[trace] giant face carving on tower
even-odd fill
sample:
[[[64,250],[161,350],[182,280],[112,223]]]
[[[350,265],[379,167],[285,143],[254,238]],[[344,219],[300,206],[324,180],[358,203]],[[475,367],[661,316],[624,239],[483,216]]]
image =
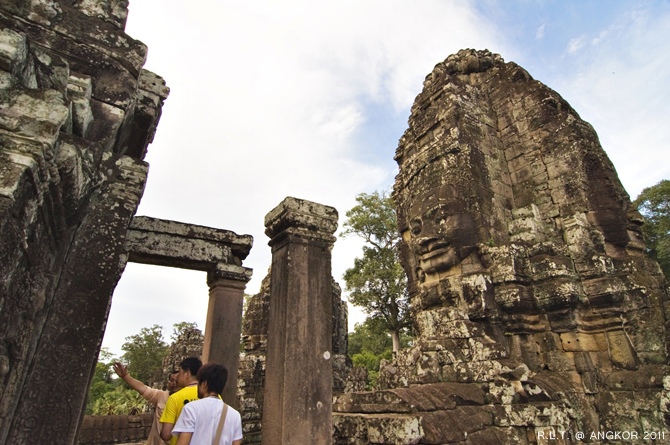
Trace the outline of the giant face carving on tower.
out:
[[[487,51],[462,50],[436,66],[413,105],[408,128],[400,140],[395,156],[399,166],[393,197],[397,207],[399,229],[402,234],[401,261],[407,273],[416,338],[412,348],[397,352],[393,364],[380,369],[378,382],[385,388],[457,382],[495,389],[494,401],[505,385],[512,389],[506,396],[517,407],[496,411],[494,424],[516,424],[523,402],[541,394],[564,421],[576,415],[578,430],[619,429],[639,430],[652,410],[655,424],[663,426],[666,391],[657,383],[646,393],[647,382],[663,382],[669,377],[666,324],[668,297],[659,267],[644,256],[639,227],[640,220],[592,128],[558,94],[530,77],[524,69]],[[635,392],[646,394],[638,401],[633,401]],[[503,417],[514,412],[513,422]]]
[[[455,186],[451,184],[444,184],[432,190],[428,190],[425,195],[414,201],[411,205],[408,213],[410,238],[409,243],[418,263],[415,272],[419,282],[433,281],[438,280],[440,276],[447,275],[469,255],[475,250],[477,244],[475,222],[473,217],[466,209],[464,203],[459,200]]]
[[[624,326],[633,326],[631,307],[648,307],[646,296],[634,290],[648,285],[633,281],[642,277],[628,273],[627,262],[642,256],[637,216],[593,130],[557,93],[531,78],[525,70],[486,51],[465,50],[438,65],[424,83],[424,91],[416,98],[408,128],[399,143],[396,156],[400,169],[394,188],[399,227],[404,241],[400,259],[407,271],[417,334],[431,340],[476,337],[484,326],[498,344],[533,333],[578,331],[619,344],[618,353],[610,354],[613,365],[629,368],[637,366],[636,348],[627,338],[656,350],[666,349],[659,341],[643,336],[644,330],[623,332]],[[468,320],[468,333],[435,327],[451,325],[459,320]]]

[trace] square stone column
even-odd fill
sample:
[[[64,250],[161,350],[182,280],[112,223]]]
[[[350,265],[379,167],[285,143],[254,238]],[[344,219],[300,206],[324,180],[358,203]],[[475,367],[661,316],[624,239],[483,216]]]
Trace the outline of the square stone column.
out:
[[[239,408],[237,398],[237,381],[238,375],[244,293],[246,285],[250,278],[252,273],[250,269],[239,266],[227,264],[218,264],[216,269],[208,273],[209,299],[204,338],[202,363],[215,362],[224,365],[228,371],[228,379],[222,396],[224,401],[235,408]]]
[[[262,431],[262,443],[266,445],[319,445],[332,443],[332,395],[333,375],[331,359],[332,351],[332,317],[331,249],[335,240],[333,234],[337,227],[338,214],[335,208],[289,197],[265,217],[266,234],[271,238],[269,244],[272,248],[271,285]]]

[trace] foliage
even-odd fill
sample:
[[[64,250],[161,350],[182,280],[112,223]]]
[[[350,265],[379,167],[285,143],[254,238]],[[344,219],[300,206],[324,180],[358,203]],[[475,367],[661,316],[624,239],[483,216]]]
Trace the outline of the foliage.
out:
[[[364,193],[357,195],[356,200],[359,203],[346,213],[347,220],[344,224],[345,230],[342,234],[345,236],[351,234],[361,237],[369,244],[375,248],[380,250],[390,248],[394,248],[399,240],[399,235],[397,227],[397,221],[394,204],[388,193],[375,191],[371,194]]]
[[[192,330],[198,330],[197,322],[180,322],[173,325],[173,331],[171,337],[172,342],[175,343],[184,332]]]
[[[362,323],[357,323],[354,328],[354,332],[349,333],[349,341],[348,352],[354,366],[366,368],[368,372],[369,382],[369,389],[375,388],[381,359],[389,360],[393,357],[392,348],[392,340],[388,332],[380,328],[378,321],[374,319],[368,318]],[[406,347],[411,344],[411,337],[405,334],[400,337],[401,347]]]
[[[120,387],[115,390],[107,392],[95,401],[92,411],[92,415],[136,415],[146,411],[148,407],[146,402],[143,398],[136,390]]]
[[[642,227],[649,256],[657,261],[666,277],[670,280],[670,180],[662,180],[658,184],[644,189],[634,202],[640,212],[645,219],[645,223]]]
[[[112,378],[114,374],[111,366],[116,359],[109,351],[107,348],[102,348],[99,354],[99,356],[89,390],[86,410],[86,414],[92,414],[96,401],[100,399],[108,392],[113,391],[118,386],[118,382]]]
[[[376,319],[368,318],[364,322],[355,324],[354,331],[348,334],[348,350],[349,356],[353,359],[354,355],[365,352],[369,352],[376,355],[381,355],[387,350],[392,350],[392,343],[390,335],[380,326]]]
[[[162,362],[168,351],[168,346],[163,340],[162,327],[158,325],[154,325],[148,328],[142,328],[138,334],[126,337],[126,342],[121,346],[124,353],[122,357],[135,378],[140,381],[151,386],[151,383],[161,374]],[[175,325],[175,331],[177,330],[176,326],[185,324],[184,323]]]
[[[366,368],[368,372],[368,381],[367,390],[373,390],[377,386],[380,364],[382,359],[389,360],[392,358],[392,353],[390,349],[385,354],[379,355],[372,354],[371,352],[365,352],[354,355],[352,360],[353,366],[358,367]]]
[[[400,237],[398,230],[394,204],[387,192],[375,192],[371,194],[359,194],[356,198],[358,204],[346,213],[343,236],[355,235],[365,240],[362,258],[355,258],[353,267],[345,271],[344,278],[351,303],[362,308],[374,322],[374,326],[390,333],[394,351],[400,347],[400,336],[409,326],[409,312],[406,276],[398,260],[398,252]]]

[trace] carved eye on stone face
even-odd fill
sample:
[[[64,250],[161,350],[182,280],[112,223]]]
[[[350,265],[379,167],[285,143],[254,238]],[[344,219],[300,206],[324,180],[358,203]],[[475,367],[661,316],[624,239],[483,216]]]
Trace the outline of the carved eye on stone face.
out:
[[[422,221],[421,219],[417,217],[418,218],[413,218],[410,222],[410,228],[412,235],[416,236],[420,234],[422,230]]]

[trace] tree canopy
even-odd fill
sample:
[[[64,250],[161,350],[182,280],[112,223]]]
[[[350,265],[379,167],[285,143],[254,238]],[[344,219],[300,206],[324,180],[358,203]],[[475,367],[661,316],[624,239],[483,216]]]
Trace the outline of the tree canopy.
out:
[[[151,385],[160,374],[162,370],[162,361],[168,351],[168,346],[163,339],[162,327],[155,324],[153,326],[142,328],[138,334],[126,337],[126,341],[121,348],[124,352],[122,359],[128,366],[136,379],[146,384]],[[174,329],[177,330],[177,324]]]
[[[142,328],[138,334],[126,337],[126,341],[121,347],[124,353],[120,359],[111,354],[108,349],[102,348],[99,354],[91,384],[89,388],[86,413],[97,415],[124,414],[137,414],[149,408],[142,396],[134,390],[126,386],[122,380],[117,378],[112,368],[113,363],[120,360],[126,363],[133,377],[149,386],[163,379],[162,372],[163,359],[169,353],[169,347],[163,340],[163,328],[157,324],[150,327]],[[171,337],[173,345],[184,332],[195,330],[199,331],[195,322],[181,322],[173,325],[173,331]]]
[[[355,235],[366,241],[361,258],[355,258],[353,267],[346,270],[343,276],[351,303],[361,308],[373,321],[374,325],[388,332],[391,336],[394,352],[400,347],[400,334],[409,327],[409,315],[407,285],[407,279],[398,259],[400,236],[398,231],[394,204],[387,192],[375,192],[371,194],[360,194],[355,198],[358,204],[346,213],[343,236]]]
[[[180,322],[173,325],[173,331],[170,338],[174,344],[178,340],[181,335],[188,331],[196,330],[198,327],[196,322]]]
[[[111,354],[107,348],[101,348],[96,365],[94,373],[88,393],[88,398],[86,410],[86,414],[92,414],[93,412],[96,401],[102,398],[105,393],[112,391],[118,386],[113,378],[114,373],[111,367],[116,358]]]
[[[653,186],[645,188],[636,199],[634,203],[645,220],[642,230],[645,237],[647,252],[649,256],[657,261],[666,277],[670,279],[670,180],[663,180]]]

